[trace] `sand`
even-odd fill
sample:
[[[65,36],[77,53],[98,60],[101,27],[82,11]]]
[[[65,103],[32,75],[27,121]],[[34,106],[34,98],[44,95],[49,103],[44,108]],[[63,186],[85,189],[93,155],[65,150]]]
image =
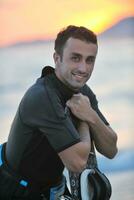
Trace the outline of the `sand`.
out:
[[[134,200],[134,171],[124,171],[126,172],[114,173],[108,175],[108,176],[112,185],[112,196],[110,200]]]

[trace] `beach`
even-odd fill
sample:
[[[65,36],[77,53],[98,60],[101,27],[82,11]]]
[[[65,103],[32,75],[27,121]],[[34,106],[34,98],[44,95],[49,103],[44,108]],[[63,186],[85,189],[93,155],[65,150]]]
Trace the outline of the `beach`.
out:
[[[104,160],[102,156],[99,160],[99,166],[105,173],[108,169],[107,175],[109,178],[112,185],[112,191],[113,189],[111,200],[134,200],[134,163],[133,165],[134,155],[133,133],[134,127],[133,118],[134,108],[133,103],[134,95],[132,86],[134,67],[133,69],[134,62],[132,49],[134,45],[134,41],[126,38],[126,39],[116,41],[108,40],[100,41],[99,50],[94,71],[91,80],[87,83],[93,90],[97,96],[99,107],[107,119],[111,127],[118,133],[118,148],[120,153],[116,156],[114,160]],[[0,80],[1,78],[0,87],[0,129],[0,143],[7,141],[8,136],[12,122],[18,107],[19,103],[25,92],[36,80],[40,76],[42,68],[46,65],[54,65],[52,60],[53,48],[53,42],[48,42],[43,44],[37,44],[14,46],[0,49]]]
[[[112,185],[112,195],[111,200],[134,200],[134,171],[127,171],[123,172],[113,173],[112,174],[108,176],[110,181]]]

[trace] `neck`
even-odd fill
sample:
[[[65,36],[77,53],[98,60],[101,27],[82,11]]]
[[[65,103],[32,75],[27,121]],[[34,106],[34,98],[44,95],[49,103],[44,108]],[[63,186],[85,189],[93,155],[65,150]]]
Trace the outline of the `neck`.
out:
[[[61,79],[57,69],[55,67],[55,74],[59,81],[63,84],[64,84],[65,88],[66,87],[74,93],[78,93],[79,91],[79,89],[77,88],[73,88],[68,84]]]

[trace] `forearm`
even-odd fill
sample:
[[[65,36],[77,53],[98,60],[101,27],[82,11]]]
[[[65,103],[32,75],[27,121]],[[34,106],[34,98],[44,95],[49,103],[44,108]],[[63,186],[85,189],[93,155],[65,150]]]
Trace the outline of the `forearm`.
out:
[[[80,154],[82,158],[83,157],[86,161],[88,158],[89,154],[91,150],[91,140],[89,126],[86,122],[80,121],[78,129],[78,133],[79,131],[82,146],[83,147],[79,149],[79,156]]]
[[[78,131],[80,135],[81,141],[87,143],[89,146],[90,147],[91,145],[91,141],[89,127],[88,123],[81,121],[78,128]]]
[[[104,124],[104,123],[99,116],[95,110],[93,110],[93,109],[88,98],[88,97],[85,96],[81,94],[77,94],[79,95],[74,95],[67,103],[68,106],[71,110],[74,115],[82,121],[86,122],[88,124],[90,131],[91,129],[93,139],[94,139],[95,144],[98,151],[109,158],[113,158],[117,152],[117,145],[116,147],[117,140],[117,136],[116,134],[111,128]]]
[[[97,113],[93,110],[92,111],[92,115],[90,115],[90,116],[87,121],[88,124],[91,129],[92,133],[92,136],[94,140],[95,144],[96,147],[99,152],[109,158],[113,158],[116,155],[117,151],[117,145],[116,147],[117,140],[117,136],[115,132],[108,126],[104,124],[104,123],[100,118]],[[89,113],[91,114],[91,112]]]
[[[59,155],[62,161],[68,170],[75,172],[80,172],[86,167],[88,158],[91,148],[91,144],[89,128],[88,124],[85,122],[81,122],[80,121],[79,126],[77,129],[79,134],[80,134],[81,142],[76,143],[78,144],[73,145],[70,147],[66,149],[59,153]]]

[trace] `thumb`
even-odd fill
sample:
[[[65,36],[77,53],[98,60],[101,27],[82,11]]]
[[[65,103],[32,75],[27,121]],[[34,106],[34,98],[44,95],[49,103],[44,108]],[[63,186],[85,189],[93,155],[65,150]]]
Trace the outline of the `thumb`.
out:
[[[69,99],[66,103],[66,104],[69,108],[70,104],[70,100]]]

